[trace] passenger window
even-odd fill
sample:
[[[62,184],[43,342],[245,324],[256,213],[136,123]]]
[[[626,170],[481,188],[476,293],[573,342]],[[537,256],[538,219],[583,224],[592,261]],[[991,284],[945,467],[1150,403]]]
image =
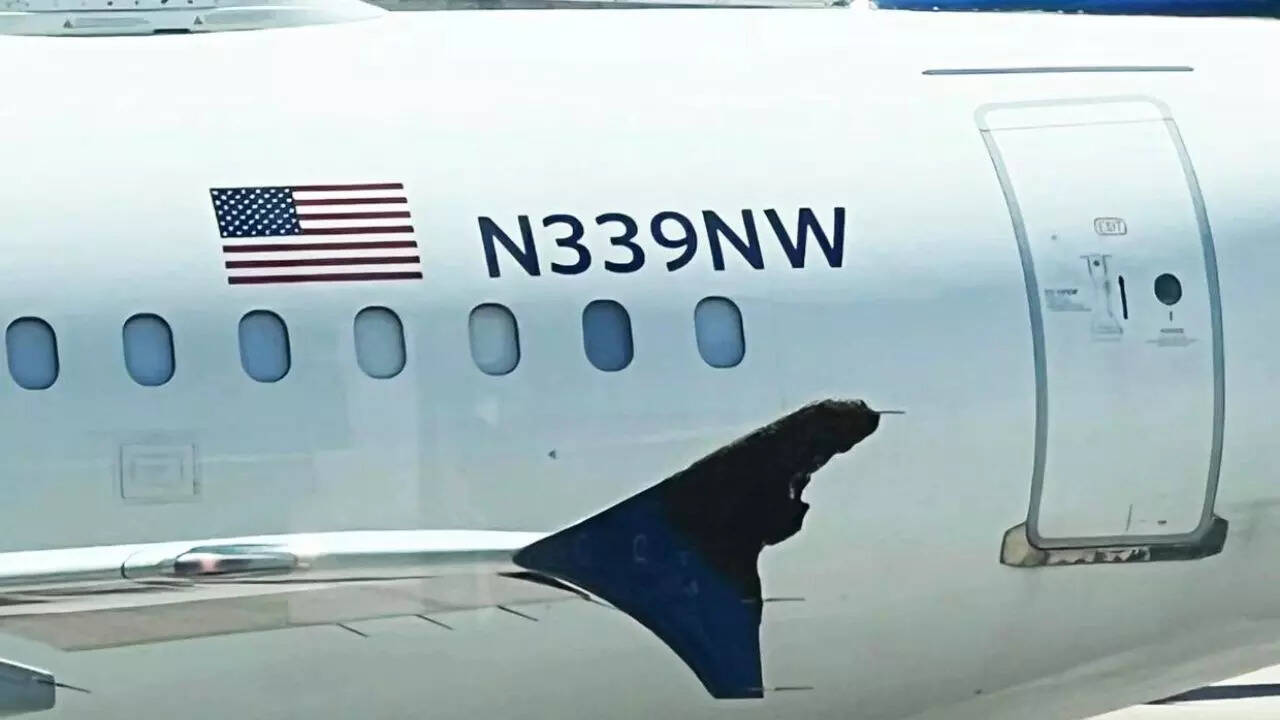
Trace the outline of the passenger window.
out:
[[[741,313],[735,303],[723,297],[708,297],[699,302],[695,309],[695,331],[698,350],[703,360],[709,365],[716,368],[727,368],[737,366],[742,360],[745,353],[744,337]]]
[[[20,387],[30,390],[43,390],[53,385],[60,373],[55,334],[50,325],[41,319],[28,317],[18,319],[9,325],[6,332],[6,345],[8,365],[12,378]]]
[[[165,320],[154,314],[138,314],[128,319],[123,326],[123,347],[126,370],[134,381],[145,386],[159,386],[169,381],[173,377],[175,362],[171,329]]]
[[[384,307],[369,307],[362,310],[356,315],[354,323],[355,350],[359,368],[372,378],[383,379],[391,378],[399,374],[405,366],[406,355],[402,324],[396,313]]]
[[[244,370],[253,379],[260,382],[276,382],[287,374],[291,365],[289,341],[287,329],[282,319],[274,313],[257,309],[243,316],[239,325],[240,356]]]
[[[479,369],[490,375],[504,375],[514,370],[520,359],[518,328],[514,316],[505,306],[494,304],[485,304],[475,307],[470,315],[469,322],[470,347],[473,360]]]
[[[631,326],[628,313],[619,303],[609,300],[598,300],[589,304],[584,310],[582,318],[584,348],[589,361],[597,368],[604,371],[618,371],[628,366],[633,357],[633,347]]]

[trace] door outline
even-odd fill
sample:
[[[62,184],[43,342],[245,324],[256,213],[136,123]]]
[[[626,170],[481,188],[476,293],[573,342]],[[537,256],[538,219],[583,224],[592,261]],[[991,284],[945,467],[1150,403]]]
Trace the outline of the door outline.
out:
[[[1034,549],[1090,548],[1099,547],[1122,548],[1141,546],[1177,546],[1195,549],[1204,557],[1202,543],[1220,541],[1214,527],[1222,523],[1213,514],[1220,472],[1223,441],[1225,386],[1223,340],[1219,281],[1212,233],[1195,171],[1169,107],[1157,99],[1143,95],[1110,96],[983,104],[975,111],[975,119],[993,165],[1007,204],[1019,252],[1027,295],[1033,346],[1034,375],[1036,384],[1035,403],[1034,457],[1030,501],[1023,536]],[[1058,106],[1097,105],[1123,102],[1147,102],[1156,108],[1175,148],[1194,210],[1203,252],[1210,311],[1214,395],[1211,452],[1205,495],[1199,525],[1189,533],[1164,535],[1102,536],[1046,540],[1037,531],[1043,487],[1048,433],[1048,395],[1044,329],[1040,305],[1040,292],[1023,216],[1009,173],[987,117],[996,110]],[[1007,546],[1010,534],[1017,535],[1015,528],[1005,535]]]

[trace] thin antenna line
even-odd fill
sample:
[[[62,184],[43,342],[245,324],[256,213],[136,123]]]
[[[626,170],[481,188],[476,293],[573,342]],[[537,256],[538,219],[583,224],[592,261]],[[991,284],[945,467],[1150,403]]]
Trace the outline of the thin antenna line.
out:
[[[56,688],[66,689],[86,694],[92,694],[91,690],[52,680],[40,678],[36,680],[39,684],[50,685]]]
[[[503,605],[497,605],[496,607],[501,610],[511,614],[534,622],[538,622],[538,618],[536,618]]]
[[[453,630],[454,628],[447,624],[422,614],[416,614],[413,616],[438,626],[447,630]]]
[[[336,623],[336,626],[350,632],[363,638],[368,638],[369,635],[358,630],[348,625],[341,623]]]

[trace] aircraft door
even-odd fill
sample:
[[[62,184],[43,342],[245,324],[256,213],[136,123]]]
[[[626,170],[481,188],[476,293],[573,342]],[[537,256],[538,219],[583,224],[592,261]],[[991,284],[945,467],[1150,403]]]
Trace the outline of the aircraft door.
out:
[[[979,123],[998,172],[1014,223],[1028,291],[1037,381],[1036,448],[1026,538],[1032,547],[1055,548],[1194,545],[1210,533],[1222,442],[1223,388],[1221,322],[1213,242],[1191,162],[1167,107],[1146,97],[986,106],[978,112]]]

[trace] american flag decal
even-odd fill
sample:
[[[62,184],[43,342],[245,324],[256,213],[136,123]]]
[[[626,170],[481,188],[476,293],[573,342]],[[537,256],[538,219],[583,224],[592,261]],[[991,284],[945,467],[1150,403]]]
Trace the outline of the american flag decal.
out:
[[[353,184],[215,188],[210,191],[220,234],[228,282],[233,285],[320,282],[403,280],[422,278],[421,263],[402,183]]]

